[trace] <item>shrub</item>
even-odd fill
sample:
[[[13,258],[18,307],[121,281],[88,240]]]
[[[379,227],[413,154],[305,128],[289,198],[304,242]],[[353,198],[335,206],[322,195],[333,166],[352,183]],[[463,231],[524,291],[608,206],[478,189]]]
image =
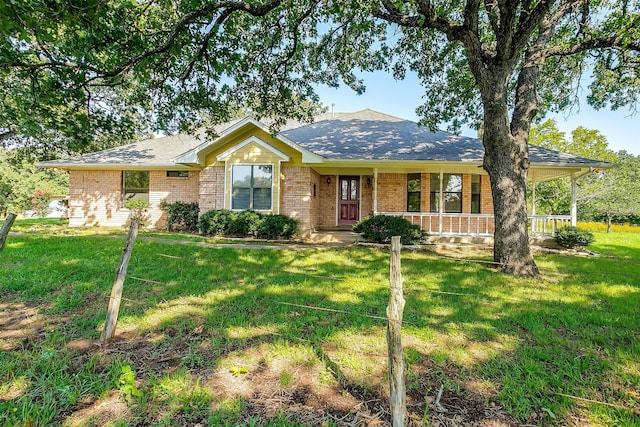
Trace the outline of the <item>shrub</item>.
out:
[[[148,220],[147,211],[150,205],[149,202],[143,199],[129,199],[124,202],[124,207],[130,211],[129,218],[130,220],[137,219],[139,222],[139,226],[144,226]]]
[[[230,235],[242,237],[245,236],[255,236],[258,227],[264,215],[252,210],[246,210],[233,214],[226,233]]]
[[[263,239],[289,239],[296,233],[298,226],[298,221],[285,215],[267,215],[263,217],[257,229],[257,237]]]
[[[557,230],[555,237],[555,241],[561,246],[569,248],[584,247],[590,245],[595,239],[592,233],[586,230],[582,230],[575,227],[567,227]]]
[[[354,226],[353,230],[358,233],[361,233],[366,240],[379,243],[389,243],[392,236],[401,236],[401,244],[419,244],[426,234],[420,227],[401,217],[384,215],[373,215],[362,220]]]
[[[234,215],[234,213],[228,210],[210,210],[199,217],[198,224],[198,229],[201,234],[208,235],[223,235],[228,233],[229,225]]]
[[[31,203],[31,208],[37,212],[38,216],[45,217],[48,213],[49,208],[49,204],[52,200],[53,195],[50,189],[46,189],[36,188],[32,194]]]
[[[189,231],[196,231],[198,228],[198,223],[199,207],[198,203],[190,203],[177,201],[173,203],[162,202],[161,207],[167,214],[167,227],[169,231],[176,229],[183,229]]]

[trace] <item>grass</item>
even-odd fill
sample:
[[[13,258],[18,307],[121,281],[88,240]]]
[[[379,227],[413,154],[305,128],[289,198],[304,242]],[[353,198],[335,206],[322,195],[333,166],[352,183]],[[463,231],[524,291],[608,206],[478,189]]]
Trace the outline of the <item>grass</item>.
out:
[[[11,236],[0,258],[0,314],[2,345],[0,349],[0,424],[126,425],[135,424],[178,425],[202,423],[212,425],[332,425],[358,403],[388,394],[385,331],[384,317],[388,298],[388,252],[359,247],[318,250],[265,250],[213,249],[142,240],[135,243],[118,324],[120,339],[105,349],[95,345],[104,321],[109,292],[124,242],[105,236],[22,236]],[[403,328],[410,408],[419,418],[436,416],[423,401],[444,386],[443,404],[452,407],[471,397],[503,406],[517,424],[556,425],[570,424],[640,426],[640,287],[640,233],[595,233],[598,258],[550,255],[536,257],[543,276],[537,279],[520,279],[502,275],[472,260],[451,260],[425,252],[404,252],[402,262],[406,303]],[[293,409],[301,402],[326,409],[321,422]],[[108,402],[117,402],[127,410],[102,413]],[[40,223],[15,222],[27,232]]]

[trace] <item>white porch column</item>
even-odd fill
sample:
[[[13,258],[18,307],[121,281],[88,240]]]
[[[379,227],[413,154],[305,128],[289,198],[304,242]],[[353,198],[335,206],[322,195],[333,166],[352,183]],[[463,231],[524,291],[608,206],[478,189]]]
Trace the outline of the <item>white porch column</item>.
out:
[[[531,222],[531,230],[532,234],[536,234],[537,230],[537,222],[535,218],[536,212],[536,182],[532,180],[532,208],[531,213],[532,217]]]
[[[577,180],[574,173],[571,176],[571,226],[576,227],[577,225]]]
[[[378,213],[377,184],[378,176],[378,169],[374,167],[374,178],[373,199],[373,211],[374,215],[377,215]]]

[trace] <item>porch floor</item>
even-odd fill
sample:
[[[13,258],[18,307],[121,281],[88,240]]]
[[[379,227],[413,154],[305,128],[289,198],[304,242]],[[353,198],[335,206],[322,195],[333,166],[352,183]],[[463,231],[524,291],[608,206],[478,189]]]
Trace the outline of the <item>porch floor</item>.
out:
[[[321,228],[314,231],[308,236],[306,240],[316,243],[325,243],[352,244],[363,240],[359,233],[352,232],[350,226],[342,226],[338,227]],[[432,235],[427,237],[425,244],[430,245],[446,244],[461,245],[493,246],[493,236],[448,235],[440,236]],[[555,243],[551,237],[547,236],[530,236],[529,242],[532,246],[551,247],[556,247]]]

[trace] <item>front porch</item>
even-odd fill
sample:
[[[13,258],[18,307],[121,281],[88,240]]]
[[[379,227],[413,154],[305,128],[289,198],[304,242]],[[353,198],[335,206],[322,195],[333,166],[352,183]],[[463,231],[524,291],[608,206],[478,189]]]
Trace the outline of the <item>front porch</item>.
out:
[[[414,224],[418,225],[430,235],[435,236],[494,236],[494,214],[439,213],[419,212],[378,212],[375,214],[382,215],[401,216]],[[544,236],[553,236],[557,229],[572,225],[572,217],[568,215],[529,215],[529,233],[531,237]]]

